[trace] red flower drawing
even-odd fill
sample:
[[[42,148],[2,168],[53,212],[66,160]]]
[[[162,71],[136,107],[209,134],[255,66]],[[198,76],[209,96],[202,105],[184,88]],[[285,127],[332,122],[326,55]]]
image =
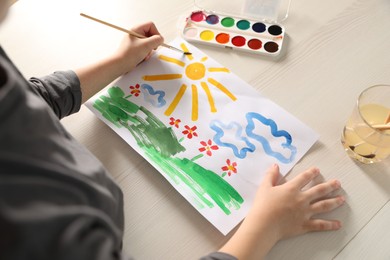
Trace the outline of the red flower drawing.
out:
[[[227,159],[226,161],[227,165],[223,166],[222,169],[222,170],[227,172],[228,176],[231,176],[232,172],[235,173],[237,173],[237,164],[238,163],[234,162],[231,163],[230,159]]]
[[[170,119],[170,123],[169,124],[176,127],[177,128],[179,128],[179,123],[182,121],[180,119],[176,119],[172,117]]]
[[[141,85],[137,84],[134,86],[130,86],[131,94],[137,97],[139,96],[141,92],[140,90],[140,86]]]
[[[196,126],[191,127],[191,128],[187,125],[185,125],[185,129],[187,129],[182,132],[185,135],[187,135],[187,138],[192,139],[193,136],[198,137],[197,133],[195,132],[197,128]]]
[[[204,147],[199,148],[199,151],[202,152],[207,152],[205,153],[209,156],[212,156],[212,150],[217,150],[220,148],[216,145],[213,145],[212,141],[209,139],[207,142],[207,144],[205,141],[201,141],[200,144]]]

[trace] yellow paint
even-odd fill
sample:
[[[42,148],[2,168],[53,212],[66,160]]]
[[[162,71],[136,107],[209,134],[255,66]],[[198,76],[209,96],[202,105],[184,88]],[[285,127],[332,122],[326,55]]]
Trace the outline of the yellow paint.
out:
[[[200,38],[205,41],[210,41],[214,38],[214,34],[213,32],[209,30],[206,30],[202,32],[201,31]]]
[[[168,108],[165,112],[164,114],[167,116],[171,115],[173,111],[174,111],[184,94],[187,88],[187,87],[184,83],[179,90],[175,97]]]
[[[212,96],[209,88],[206,82],[201,82],[201,85],[207,96],[210,107],[210,111],[214,113],[218,111],[217,110],[215,106],[214,100]]]
[[[201,61],[204,62],[209,58],[206,56],[202,58]]]
[[[199,108],[198,94],[197,87],[194,85],[192,85],[192,119],[193,121],[197,121],[198,119],[198,106]]]
[[[196,62],[187,66],[185,72],[188,78],[192,79],[193,80],[198,80],[202,79],[205,75],[206,70],[205,66],[202,63]]]
[[[183,51],[185,52],[189,52],[189,50],[183,42],[181,45],[180,45]],[[192,54],[190,55],[185,55],[185,57],[186,57],[190,60],[191,60],[193,59],[193,55]]]
[[[178,65],[182,67],[186,66],[185,65],[185,63],[184,62],[174,58],[168,57],[164,55],[159,55],[158,59],[159,58],[161,60],[173,63]]]
[[[143,80],[148,81],[152,81],[169,80],[182,78],[182,74],[161,74],[159,75],[146,75],[142,77]]]
[[[225,72],[229,73],[230,72],[229,69],[225,68],[208,68],[208,71],[211,72]]]
[[[208,78],[208,82],[212,84],[224,93],[234,101],[238,99],[227,89],[227,88],[217,81],[211,78]]]

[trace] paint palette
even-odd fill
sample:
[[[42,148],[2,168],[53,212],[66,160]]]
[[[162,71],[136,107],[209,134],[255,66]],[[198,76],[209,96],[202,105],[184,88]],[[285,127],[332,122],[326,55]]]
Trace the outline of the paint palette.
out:
[[[273,56],[277,56],[281,51],[285,34],[285,30],[283,26],[279,24],[239,18],[230,16],[219,15],[211,12],[203,11],[195,11],[187,18],[185,26],[182,32],[183,37],[188,41],[193,42],[197,42],[205,44],[243,51],[259,54],[263,54]]]
[[[233,1],[203,0],[194,0],[194,3],[198,10],[193,12],[186,17],[185,24],[181,28],[181,33],[184,39],[190,42],[194,42],[246,52],[271,56],[277,56],[281,53],[283,44],[285,37],[285,27],[280,24],[287,19],[290,7],[291,0],[237,0]]]

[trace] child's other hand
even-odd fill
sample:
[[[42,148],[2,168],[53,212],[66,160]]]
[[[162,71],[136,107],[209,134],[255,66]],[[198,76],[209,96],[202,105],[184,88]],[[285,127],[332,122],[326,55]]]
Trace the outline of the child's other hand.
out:
[[[236,232],[231,238],[219,251],[233,255],[239,259],[263,259],[279,240],[313,231],[338,230],[341,226],[340,222],[336,220],[327,220],[315,218],[315,215],[331,211],[344,204],[344,197],[339,196],[327,198],[333,192],[341,188],[340,184],[337,180],[333,180],[319,184],[307,189],[302,189],[319,175],[319,170],[314,167],[302,173],[290,181],[279,185],[277,183],[280,177],[278,165],[274,165],[269,170],[258,190],[253,205],[246,218]]]
[[[142,35],[146,36],[148,38],[141,39],[128,35],[125,36],[114,56],[118,59],[120,65],[123,69],[123,74],[130,71],[134,68],[141,62],[148,59],[151,55],[153,50],[157,49],[158,46],[162,44],[164,40],[157,29],[153,22],[146,22],[148,23],[141,24],[131,29],[133,31]]]
[[[256,195],[255,201],[246,221],[251,221],[258,222],[259,218],[272,227],[278,240],[302,234],[313,231],[319,231],[336,230],[341,227],[341,223],[336,220],[327,220],[315,218],[315,215],[331,211],[337,208],[343,204],[345,200],[343,196],[329,197],[334,191],[339,190],[341,186],[339,181],[333,180],[318,184],[305,190],[302,189],[321,173],[318,168],[311,168],[300,174],[290,181],[280,185],[277,185],[279,177],[279,166],[273,165],[269,170]],[[253,223],[254,227],[257,225]]]

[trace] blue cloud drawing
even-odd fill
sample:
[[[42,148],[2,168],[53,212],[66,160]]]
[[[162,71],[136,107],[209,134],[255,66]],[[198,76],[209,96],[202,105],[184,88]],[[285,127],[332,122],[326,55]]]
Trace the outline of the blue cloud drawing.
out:
[[[253,112],[246,113],[246,117],[248,124],[246,127],[246,133],[248,137],[257,141],[261,143],[266,154],[270,155],[270,156],[274,157],[283,163],[291,163],[294,159],[297,152],[296,147],[292,145],[292,138],[290,134],[286,131],[282,130],[278,130],[278,126],[272,119],[268,119],[261,115]],[[265,125],[270,127],[271,134],[275,137],[281,137],[285,138],[285,142],[281,144],[282,147],[291,151],[290,157],[286,157],[280,153],[273,150],[268,140],[264,137],[253,132],[255,130],[255,126],[254,119]]]
[[[210,128],[216,132],[216,133],[213,139],[215,143],[221,147],[227,147],[232,149],[235,156],[238,158],[242,159],[246,157],[248,152],[254,152],[256,148],[255,145],[248,141],[250,140],[244,136],[242,136],[243,129],[242,128],[237,122],[231,122],[230,124],[226,125],[225,125],[221,122],[217,120],[215,120],[210,123]],[[246,147],[243,148],[239,150],[237,146],[235,144],[224,142],[221,140],[224,136],[225,134],[225,130],[229,130],[234,128],[238,128],[237,129],[235,136],[236,140],[240,141],[241,142],[245,142]]]
[[[144,98],[145,101],[149,103],[153,106],[158,108],[162,107],[166,104],[166,100],[164,99],[165,93],[165,92],[160,90],[156,91],[155,91],[151,85],[146,84],[142,84],[141,86],[141,90],[143,94]]]

